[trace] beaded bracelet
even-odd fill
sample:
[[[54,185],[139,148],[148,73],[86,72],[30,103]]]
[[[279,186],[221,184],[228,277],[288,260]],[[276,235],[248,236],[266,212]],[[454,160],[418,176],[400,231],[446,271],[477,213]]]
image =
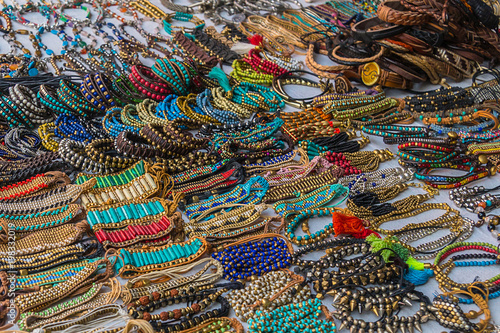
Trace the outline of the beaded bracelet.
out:
[[[222,277],[222,265],[216,260],[209,258],[204,258],[187,265],[183,265],[155,272],[145,274],[129,280],[124,288],[121,298],[125,304],[135,303],[136,305],[140,305],[140,298],[144,296],[148,296],[154,292],[161,293],[165,295],[169,295],[173,289],[177,289],[181,293],[189,290],[198,289],[198,290],[209,289],[217,281]],[[198,272],[188,276],[181,276],[175,273],[192,271],[196,266],[206,263]],[[209,271],[210,268],[214,269]]]
[[[304,165],[306,158],[302,151],[300,155],[300,160],[296,161],[295,159],[300,150],[293,150],[283,155],[271,158],[264,161],[258,160],[254,163],[249,164],[245,164],[244,168],[247,176],[251,176],[257,174],[262,174],[264,178],[268,177],[263,172],[272,173],[276,170],[278,172],[287,168],[299,167]]]
[[[102,127],[106,132],[108,134],[112,137],[116,138],[120,133],[124,131],[128,131],[134,133],[139,133],[140,129],[139,127],[124,124],[119,116],[121,116],[123,109],[119,108],[112,108],[107,111],[105,115],[102,119]]]
[[[25,313],[29,311],[33,312],[42,310],[48,307],[52,304],[61,300],[61,297],[66,297],[71,295],[80,289],[81,290],[90,289],[93,283],[98,283],[102,281],[106,281],[112,273],[112,265],[110,261],[106,259],[102,259],[91,263],[75,275],[50,289],[46,289],[24,295],[20,295],[14,299],[19,314]],[[102,264],[106,265],[105,273],[95,274]]]
[[[415,173],[415,177],[422,180],[427,184],[438,189],[450,189],[462,186],[476,180],[495,175],[497,170],[497,166],[490,166],[482,167],[484,166],[475,167],[468,165],[449,165],[439,167],[441,168],[457,170],[461,170],[466,172],[464,175],[452,177],[453,176],[431,175],[429,174],[435,169],[431,166],[428,167],[424,166]]]
[[[142,244],[150,244],[159,245],[171,242],[175,238],[174,242],[180,239],[184,239],[183,229],[179,225],[183,223],[179,213],[176,213],[169,218],[163,216],[156,222],[151,222],[151,224],[135,224],[134,220],[125,228],[119,230],[105,231],[104,229],[96,228],[95,227],[94,232],[99,242],[101,242],[105,248],[117,248],[142,246]]]
[[[349,189],[339,184],[334,184],[332,185],[326,185],[321,187],[314,191],[300,196],[295,199],[283,201],[281,200],[272,205],[276,213],[285,218],[286,218],[290,215],[294,215],[300,211],[314,209],[322,207],[336,198],[340,196],[345,195],[344,199],[334,205],[335,206],[341,204],[348,197]]]
[[[458,242],[442,249],[437,255],[432,266],[432,268],[438,278],[439,288],[444,292],[450,291],[458,289],[463,290],[476,282],[466,283],[459,283],[452,280],[449,276],[452,269],[456,267],[498,265],[497,258],[499,254],[497,246],[482,242]],[[497,275],[483,282],[486,289],[494,288],[499,282],[500,276]],[[479,253],[451,256],[457,252],[474,250],[483,252]],[[472,304],[473,300],[460,298],[459,301],[461,303]],[[488,295],[492,299],[500,296],[500,291]],[[487,259],[484,261],[461,261],[468,259]],[[447,262],[443,261],[450,256]]]
[[[184,201],[189,204],[195,201],[206,198],[217,192],[222,192],[244,182],[245,178],[245,174],[242,166],[237,163],[231,163],[224,167],[224,170],[203,179],[204,180],[185,182],[180,185],[174,185],[173,191],[178,192],[182,192],[185,194]],[[208,194],[209,190],[213,194]]]
[[[221,293],[216,293],[217,297],[212,300],[221,304],[221,308],[208,311],[197,316],[194,316],[190,319],[185,320],[180,323],[176,324],[169,324],[161,322],[159,323],[155,321],[153,325],[158,332],[163,333],[170,333],[177,332],[188,329],[203,321],[208,320],[214,318],[223,317],[228,315],[230,308],[229,304],[225,298],[218,295]],[[205,307],[205,305],[210,303],[206,300],[202,300],[202,305],[194,304],[190,307],[181,310],[175,310],[168,313],[173,313],[174,319],[179,316],[179,313],[182,318],[182,310],[186,313],[192,313],[194,309]]]
[[[85,99],[97,109],[102,112],[117,105],[114,99],[111,94],[108,90],[107,85],[111,85],[110,80],[106,76],[99,73],[93,74],[87,74],[83,79],[83,81],[80,86],[80,90]]]
[[[311,298],[310,288],[306,285],[303,285],[303,277],[292,273],[287,269],[278,271],[270,272],[260,277],[255,277],[244,289],[231,291],[227,297],[229,302],[235,311],[235,315],[246,323],[250,319],[256,317],[256,311],[260,310],[267,313],[292,302],[292,296],[294,301],[298,302],[307,300]],[[255,289],[259,293],[254,293]]]
[[[48,172],[43,174],[39,174],[20,182],[11,184],[10,186],[0,188],[0,200],[8,200],[17,199],[23,197],[31,196],[35,194],[42,194],[38,192],[46,192],[56,187],[69,184],[70,182],[69,178],[62,172]]]
[[[60,143],[59,147],[58,152],[62,160],[68,164],[79,170],[96,173],[108,173],[114,171],[101,163],[96,162],[87,156],[85,153],[86,144],[83,142],[74,141],[69,139],[63,139]]]
[[[15,104],[6,96],[1,96],[0,101],[0,113],[4,119],[8,122],[10,128],[16,128],[23,125],[29,128],[33,128],[35,126],[30,119],[24,114],[23,114],[21,109]]]
[[[60,113],[71,114],[73,111],[66,105],[60,101],[57,95],[57,90],[47,85],[40,85],[39,92],[38,90],[37,97],[41,104],[50,109],[56,113]]]
[[[26,330],[33,330],[42,327],[46,327],[52,324],[58,324],[64,319],[70,317],[76,313],[114,303],[118,298],[121,288],[119,282],[115,279],[111,279],[109,283],[105,283],[93,284],[87,292],[77,297],[39,312],[28,312],[21,314],[18,323],[19,328]],[[105,293],[101,292],[106,284],[112,291]]]
[[[246,206],[237,207],[228,212],[225,212],[208,220],[203,221],[203,219],[209,212],[201,215],[196,219],[189,222],[185,227],[186,233],[191,236],[196,236],[203,237],[209,241],[212,246],[219,245],[223,243],[233,242],[234,239],[246,234],[250,234],[255,235],[263,229],[264,233],[269,232],[273,222],[278,219],[269,218],[261,219],[261,213],[267,208],[262,205],[244,205]]]
[[[43,107],[39,105],[39,101],[37,98],[35,93],[28,88],[24,86],[18,84],[13,87],[9,87],[9,93],[10,99],[34,124],[41,124],[53,121],[52,115],[46,111]]]
[[[91,114],[97,114],[98,110],[81,95],[78,85],[66,80],[60,80],[60,86],[57,90],[57,95],[60,100],[75,112],[84,117],[88,116]]]
[[[158,198],[127,201],[105,206],[93,207],[89,208],[87,212],[87,220],[90,226],[93,230],[100,229],[114,229],[126,227],[130,224],[139,225],[148,224],[153,220],[158,220],[163,216],[171,216],[175,210],[177,202],[169,202],[164,199]]]
[[[218,120],[207,115],[202,109],[197,106],[196,101],[196,94],[190,94],[187,96],[179,96],[177,99],[177,106],[184,115],[194,120],[204,124],[221,124]]]
[[[131,69],[131,74],[129,74],[129,78],[132,83],[136,89],[144,95],[155,100],[160,101],[164,99],[167,95],[171,93],[171,88],[166,84],[159,80],[150,69],[144,66],[140,65],[134,65]]]
[[[0,214],[18,215],[22,215],[40,212],[52,208],[63,206],[75,202],[83,192],[88,191],[93,186],[95,181],[89,181],[80,185],[71,184],[60,186],[50,190],[42,194],[38,194],[27,197],[23,197],[18,199],[4,200],[0,209]]]
[[[132,278],[147,272],[156,271],[171,267],[182,265],[195,261],[205,254],[208,250],[208,246],[206,242],[203,238],[192,238],[184,242],[155,247],[123,249],[118,250],[117,255],[123,260],[118,260],[115,266],[115,270],[119,272],[120,276],[124,278]]]
[[[86,155],[91,158],[95,162],[101,164],[111,169],[123,169],[129,167],[137,162],[136,158],[127,156],[117,155],[115,151],[115,140],[111,139],[96,139],[86,146],[85,151]]]
[[[54,123],[54,133],[57,137],[62,139],[67,138],[76,141],[87,143],[89,143],[93,138],[92,134],[87,131],[83,124],[82,119],[72,115],[60,114]]]
[[[23,236],[28,233],[30,234],[34,232],[59,226],[63,224],[78,220],[83,217],[82,207],[76,203],[55,208],[53,208],[34,214],[13,215],[5,214],[0,218],[0,241],[3,243],[7,243],[8,229],[14,229],[18,236]]]
[[[63,282],[75,275],[91,262],[102,259],[99,256],[98,258],[82,260],[61,265],[55,268],[38,273],[20,276],[16,276],[15,292],[20,294],[24,293],[24,294],[35,291],[53,287],[53,286]],[[8,281],[6,272],[0,272],[0,279],[4,286],[8,286]]]
[[[21,127],[22,128],[13,128],[8,131],[5,135],[3,139],[6,149],[7,147],[10,151],[23,158],[35,156],[42,142],[40,138],[34,133],[26,129]]]
[[[186,63],[179,61],[175,59],[158,59],[155,63],[152,69],[153,73],[163,80],[172,90],[175,94],[180,95],[188,95],[188,89],[192,82],[193,69]]]
[[[227,205],[242,204],[257,204],[265,194],[268,188],[268,184],[266,180],[259,176],[254,176],[248,180],[245,184],[239,185],[232,190],[224,194],[215,195],[199,203],[194,203],[187,206],[186,207],[184,212],[190,220],[203,213],[204,211],[223,208]]]
[[[255,318],[248,321],[249,328],[249,332],[261,332],[267,327],[272,327],[274,332],[284,333],[285,332],[297,332],[315,329],[316,332],[325,333],[332,333],[336,332],[336,327],[333,322],[317,319],[324,308],[321,304],[321,300],[317,299],[309,300],[294,304],[284,306],[268,313],[263,313],[257,310]]]
[[[275,187],[270,188],[262,200],[266,203],[271,202],[276,202],[280,200],[284,200],[291,199],[306,193],[309,193],[323,186],[336,183],[339,177],[343,172],[341,168],[335,167],[331,167],[324,171],[316,174],[307,176]]]
[[[224,278],[231,281],[242,279],[247,279],[253,276],[260,276],[270,271],[288,267],[290,265],[291,255],[293,251],[291,244],[286,241],[282,235],[272,234],[263,234],[246,238],[242,240],[222,246],[212,256],[214,259],[219,260],[224,268]]]
[[[67,165],[63,162],[57,160],[59,157],[58,153],[52,152],[44,152],[32,158],[24,159],[20,161],[12,161],[8,164],[0,165],[0,184],[9,184],[24,180],[38,174],[54,170],[67,170]]]
[[[43,230],[39,230],[35,233],[31,233],[15,241],[15,245],[0,244],[0,255],[7,257],[10,253],[16,256],[30,254],[34,254],[57,248],[63,247],[74,243],[80,240],[88,230],[88,226],[85,222],[75,224],[66,224]]]

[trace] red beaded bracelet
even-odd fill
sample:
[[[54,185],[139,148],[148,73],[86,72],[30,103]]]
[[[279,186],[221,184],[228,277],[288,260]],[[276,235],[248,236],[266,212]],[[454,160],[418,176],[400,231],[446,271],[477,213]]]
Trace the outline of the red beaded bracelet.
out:
[[[129,74],[129,78],[132,83],[140,92],[146,96],[155,100],[160,101],[164,100],[166,96],[172,94],[172,90],[170,89],[168,85],[160,81],[157,77],[150,69],[145,66],[141,65],[134,65],[131,69],[131,73]]]

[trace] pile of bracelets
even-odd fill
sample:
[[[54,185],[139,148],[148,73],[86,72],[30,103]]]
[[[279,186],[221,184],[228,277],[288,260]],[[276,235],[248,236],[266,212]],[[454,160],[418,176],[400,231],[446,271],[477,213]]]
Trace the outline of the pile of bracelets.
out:
[[[0,332],[213,333],[276,332],[289,333],[411,333],[417,332],[500,333],[500,181],[500,76],[500,2],[496,0],[224,0],[190,3],[180,0],[26,2],[0,1],[0,87]]]

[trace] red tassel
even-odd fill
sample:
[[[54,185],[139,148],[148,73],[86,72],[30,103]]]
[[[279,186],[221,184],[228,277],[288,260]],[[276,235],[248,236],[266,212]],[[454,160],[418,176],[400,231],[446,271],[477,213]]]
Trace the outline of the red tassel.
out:
[[[371,234],[375,234],[379,237],[377,233],[364,227],[363,221],[355,216],[351,216],[336,212],[332,213],[332,221],[336,237],[342,234],[347,234],[352,236],[356,238],[365,238]]]
[[[252,45],[260,46],[263,42],[263,37],[257,34],[256,34],[252,36],[247,38]]]

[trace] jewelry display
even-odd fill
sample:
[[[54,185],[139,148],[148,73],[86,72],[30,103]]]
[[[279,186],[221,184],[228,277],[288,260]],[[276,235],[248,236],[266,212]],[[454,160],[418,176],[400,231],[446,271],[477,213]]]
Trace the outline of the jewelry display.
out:
[[[0,0],[0,32],[4,40],[0,56],[0,332],[168,333],[279,332],[287,333],[352,332],[361,333],[411,333],[418,332],[497,333],[499,293],[500,187],[496,182],[500,168],[500,70],[496,69],[500,55],[500,5],[498,0],[216,0],[185,1],[169,0],[30,2]]]

